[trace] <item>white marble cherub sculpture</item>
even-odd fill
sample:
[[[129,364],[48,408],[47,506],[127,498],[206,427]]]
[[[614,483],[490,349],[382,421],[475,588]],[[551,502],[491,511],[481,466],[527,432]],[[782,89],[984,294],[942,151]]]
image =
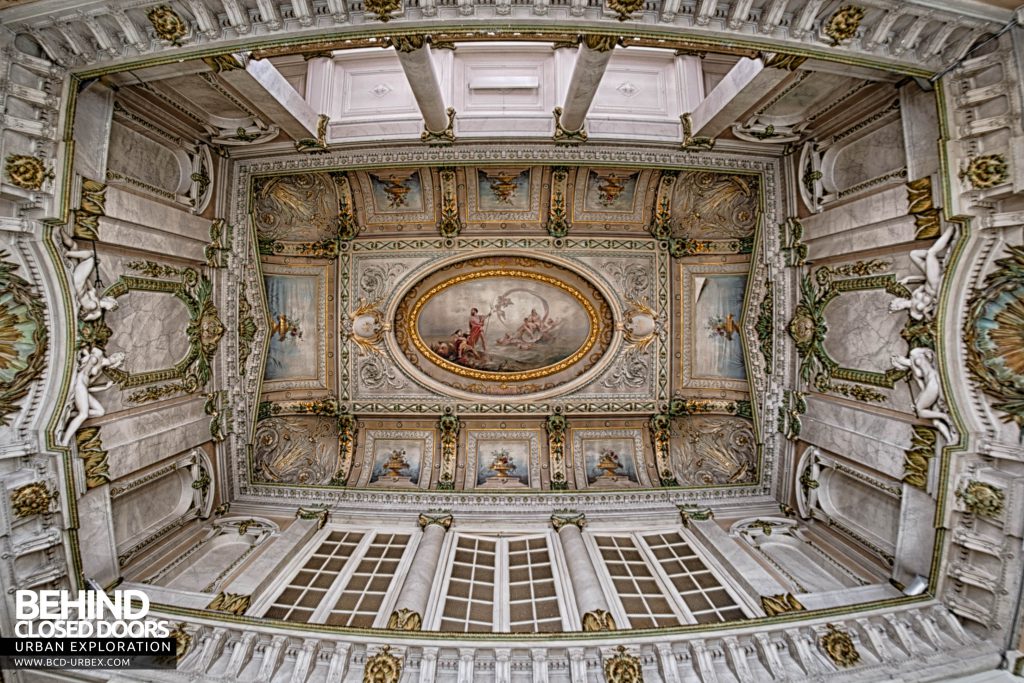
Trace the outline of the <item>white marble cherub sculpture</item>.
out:
[[[93,275],[97,265],[95,253],[88,249],[79,249],[74,241],[65,234],[61,233],[62,240],[67,250],[66,254],[69,258],[78,262],[72,270],[72,282],[79,309],[79,318],[84,321],[91,321],[100,318],[105,311],[117,309],[117,300],[113,297],[100,297],[97,292],[93,283]]]
[[[106,356],[103,350],[97,347],[80,349],[78,356],[78,365],[72,381],[73,414],[65,428],[61,444],[67,446],[78,430],[87,419],[104,416],[105,408],[92,394],[109,389],[113,384],[112,380],[101,386],[93,386],[93,384],[107,368],[118,368],[124,361],[124,353],[119,352]]]
[[[895,298],[890,304],[889,311],[894,312],[906,309],[913,320],[922,321],[934,316],[943,275],[943,265],[940,259],[948,247],[954,233],[953,226],[948,226],[939,238],[927,249],[912,250],[909,255],[912,261],[924,275],[912,275],[899,280],[900,284],[921,283],[911,293],[909,298]]]
[[[932,350],[924,347],[910,349],[908,357],[891,356],[892,367],[910,371],[918,387],[918,393],[913,403],[918,417],[931,420],[948,444],[955,441],[948,415],[935,407],[941,398],[941,383],[935,364],[935,355]]]

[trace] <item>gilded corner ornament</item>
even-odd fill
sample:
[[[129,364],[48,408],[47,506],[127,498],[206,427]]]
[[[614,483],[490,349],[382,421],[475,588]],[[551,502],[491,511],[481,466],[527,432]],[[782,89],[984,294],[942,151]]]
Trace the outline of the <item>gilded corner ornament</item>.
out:
[[[175,642],[175,657],[178,661],[187,654],[193,637],[187,632],[185,623],[179,623],[169,632],[169,637],[174,638]]]
[[[330,118],[328,114],[320,114],[317,119],[316,138],[300,138],[295,144],[296,151],[303,153],[322,153],[327,151],[328,147],[327,140],[328,126]]]
[[[99,426],[90,426],[81,428],[74,434],[79,457],[83,459],[86,479],[86,488],[91,489],[104,485],[110,481],[110,477],[108,461],[108,453],[102,446]]]
[[[227,71],[240,70],[246,68],[243,64],[234,54],[226,53],[227,54],[203,57],[202,60],[214,73],[219,73]]]
[[[57,492],[51,492],[44,482],[34,482],[11,490],[10,498],[11,509],[16,517],[27,517],[48,512]]]
[[[767,616],[775,616],[781,614],[807,610],[791,593],[785,593],[783,594],[764,596],[760,596],[761,605]]]
[[[327,522],[329,517],[329,510],[326,508],[308,508],[300,506],[297,510],[295,515],[297,519],[308,520],[316,520],[318,530],[323,528]]]
[[[860,660],[860,656],[850,635],[845,631],[839,630],[832,624],[826,624],[827,632],[820,637],[819,643],[827,655],[837,666],[844,667],[855,666]]]
[[[758,55],[765,67],[774,68],[791,71],[795,71],[806,62],[807,57],[783,52],[775,52],[767,53],[763,52]]]
[[[621,37],[613,35],[597,34],[588,34],[583,34],[582,44],[592,51],[601,52],[607,52],[611,51],[622,42]],[[617,0],[610,0],[611,3]]]
[[[682,137],[681,149],[685,151],[708,151],[713,149],[715,144],[715,139],[707,136],[694,136],[692,114],[693,113],[688,112],[681,114],[680,119],[683,134]]]
[[[630,654],[624,646],[620,645],[616,648],[614,655],[604,661],[604,672],[607,683],[643,683],[642,667],[639,658]]]
[[[586,613],[582,617],[582,627],[585,632],[613,631],[617,628],[613,617],[610,613],[602,609],[597,609]]]
[[[9,154],[5,160],[5,172],[11,183],[15,186],[26,190],[35,191],[40,190],[45,181],[54,177],[53,171],[47,169],[42,159],[34,156],[15,154]]]
[[[908,199],[908,214],[914,218],[915,224],[915,239],[921,240],[939,237],[941,233],[941,210],[934,205],[932,193],[932,180],[929,175],[906,183]]]
[[[585,129],[585,125],[581,125],[579,129],[573,131],[567,130],[562,126],[561,119],[563,112],[563,108],[557,105],[553,111],[555,130],[553,137],[556,144],[574,145],[582,143],[587,141],[588,135]]]
[[[160,5],[147,10],[146,15],[154,29],[156,36],[160,39],[168,42],[175,46],[180,46],[188,30],[184,20],[172,9],[166,5]]]
[[[989,518],[998,518],[1003,512],[1005,501],[1005,492],[1001,489],[987,483],[975,480],[970,480],[956,490],[956,497],[960,500],[967,511],[975,516]]]
[[[446,108],[447,124],[443,130],[439,131],[431,131],[425,127],[420,136],[421,142],[434,146],[451,144],[455,140],[454,125],[456,114],[456,110],[452,107]]]
[[[414,611],[407,608],[401,608],[391,613],[387,626],[388,629],[408,631],[419,631],[422,627],[422,619],[421,615]]]
[[[1009,167],[1006,158],[1003,154],[986,154],[970,158],[966,167],[960,173],[960,177],[968,182],[974,190],[988,189],[1006,183],[1009,179]]]
[[[243,615],[250,605],[251,599],[251,595],[246,595],[221,592],[208,604],[206,609],[214,611],[223,612],[239,616]]]
[[[363,683],[398,683],[401,673],[402,665],[401,660],[390,653],[390,646],[385,645],[374,655],[366,660],[363,677]]]
[[[852,5],[846,5],[839,8],[832,16],[823,29],[826,36],[830,38],[834,46],[854,37],[865,15],[865,9]]]
[[[905,451],[904,464],[904,474],[902,481],[911,486],[924,490],[926,486],[930,460],[934,457],[938,432],[933,428],[922,425],[913,425],[913,433],[911,439],[911,447]]]
[[[689,526],[690,521],[706,521],[714,519],[714,515],[713,511],[710,507],[698,505],[682,504],[678,508],[683,526]]]
[[[428,40],[426,35],[414,34],[412,35],[403,35],[390,38],[391,45],[400,53],[410,53],[416,50],[421,49],[427,45]]]

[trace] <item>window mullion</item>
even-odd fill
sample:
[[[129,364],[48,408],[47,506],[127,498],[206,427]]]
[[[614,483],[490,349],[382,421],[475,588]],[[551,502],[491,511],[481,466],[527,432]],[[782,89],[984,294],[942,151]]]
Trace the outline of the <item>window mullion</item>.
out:
[[[563,631],[580,631],[582,627],[576,604],[575,597],[561,543],[555,531],[549,528],[546,533],[547,545],[552,564],[552,569],[555,580],[556,593],[558,594],[562,625]]]
[[[737,606],[742,610],[747,617],[757,617],[763,614],[760,604],[755,601],[755,597],[740,589],[734,584],[733,577],[718,561],[714,554],[708,551],[692,532],[684,528],[679,528],[678,532],[702,560],[724,589],[735,601]]]
[[[598,549],[593,533],[583,533],[582,538],[593,565],[615,623],[618,629],[630,629],[631,625],[624,606],[619,598],[618,591],[609,573],[599,548]]]
[[[280,571],[276,571],[276,577],[272,586],[263,591],[262,595],[252,607],[251,614],[261,616],[274,605],[279,596],[285,591],[315,552],[324,542],[331,531],[328,527],[320,530],[304,545],[300,551],[295,553]]]
[[[422,538],[423,533],[416,535],[410,535],[409,539],[402,557],[390,584],[378,614],[373,623],[373,628],[385,628],[396,603],[401,592]]]
[[[431,630],[440,630],[440,623],[449,588],[452,573],[454,569],[454,560],[459,532],[449,532],[444,539],[439,557],[438,567],[435,569],[434,584],[437,584],[438,576],[442,577],[438,591],[432,591],[424,617],[424,628]]]
[[[509,538],[498,538],[495,548],[494,581],[492,592],[493,606],[492,631],[499,632],[510,632],[510,593],[508,566],[508,550]]]
[[[309,623],[323,623],[334,606],[339,599],[344,587],[356,570],[367,548],[376,536],[375,532],[369,532],[364,534],[362,538],[345,563],[335,580],[325,594],[323,600],[310,617]]]
[[[652,576],[668,599],[670,605],[682,623],[691,624],[698,622],[687,606],[683,603],[682,599],[671,580],[643,537],[638,533],[633,533],[633,540],[648,566],[652,571]]]

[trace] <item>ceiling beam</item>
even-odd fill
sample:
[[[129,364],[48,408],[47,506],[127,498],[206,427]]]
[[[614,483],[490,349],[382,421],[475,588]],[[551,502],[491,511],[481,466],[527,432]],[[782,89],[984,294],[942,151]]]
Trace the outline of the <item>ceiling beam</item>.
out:
[[[694,110],[691,115],[692,119],[692,132],[694,136],[716,138],[728,130],[733,123],[742,119],[747,112],[774,91],[794,78],[794,73],[786,69],[767,67],[761,58],[742,58],[737,63]]]
[[[585,140],[584,122],[601,82],[615,47],[620,40],[617,36],[586,34],[579,46],[573,71],[568,86],[563,107],[556,109],[555,140]]]
[[[435,67],[432,60],[426,37],[421,35],[395,37],[391,40],[424,121],[424,132],[421,137],[424,141],[442,142],[454,140],[453,124],[454,110],[446,107],[443,94]]]
[[[269,60],[234,59],[240,65],[244,63],[245,67],[221,68],[220,77],[254,106],[270,122],[276,125],[295,141],[316,136],[319,112],[314,111],[305,100],[291,85]]]

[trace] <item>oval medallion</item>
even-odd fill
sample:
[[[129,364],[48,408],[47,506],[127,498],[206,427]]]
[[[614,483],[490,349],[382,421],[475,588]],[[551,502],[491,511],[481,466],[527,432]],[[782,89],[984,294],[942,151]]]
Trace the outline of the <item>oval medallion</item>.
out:
[[[611,342],[612,318],[609,306],[599,291],[581,275],[560,266],[532,258],[493,256],[458,262],[427,275],[406,293],[398,306],[394,327],[400,350],[425,374],[455,388],[482,394],[521,394],[546,390],[573,380],[595,364]]]

